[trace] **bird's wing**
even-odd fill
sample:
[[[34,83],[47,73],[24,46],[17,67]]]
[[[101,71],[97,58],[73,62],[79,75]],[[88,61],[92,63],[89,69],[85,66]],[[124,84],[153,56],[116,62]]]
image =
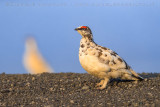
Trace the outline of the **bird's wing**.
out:
[[[106,64],[110,65],[109,66],[112,70],[125,69],[130,69],[130,67],[117,53],[107,48],[99,46],[99,49],[103,50],[102,51],[102,55],[99,57],[106,61]]]
[[[127,72],[131,74],[133,74],[131,75],[141,80],[143,80],[143,77],[139,76],[126,62],[125,60],[120,57],[117,53],[109,49],[104,52],[105,53],[106,52],[108,56],[107,55],[108,59],[107,57],[108,61],[108,64],[111,69],[111,70],[115,70],[126,69]]]
[[[109,65],[111,68],[112,69],[116,70],[121,69],[130,69],[130,66],[125,62],[126,61],[122,59],[118,54],[113,51],[111,51],[109,55],[111,58],[112,56],[112,60],[110,60]]]

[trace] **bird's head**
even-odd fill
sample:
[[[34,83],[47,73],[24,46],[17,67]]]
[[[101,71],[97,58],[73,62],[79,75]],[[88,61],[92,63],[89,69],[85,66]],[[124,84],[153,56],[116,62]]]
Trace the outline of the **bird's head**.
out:
[[[85,37],[86,39],[86,37],[90,39],[94,38],[92,37],[92,33],[89,27],[87,26],[81,26],[75,29],[75,30],[79,32],[77,33],[80,33],[82,37]]]
[[[37,45],[35,39],[31,36],[29,37],[27,37],[25,45],[27,50],[37,50]]]

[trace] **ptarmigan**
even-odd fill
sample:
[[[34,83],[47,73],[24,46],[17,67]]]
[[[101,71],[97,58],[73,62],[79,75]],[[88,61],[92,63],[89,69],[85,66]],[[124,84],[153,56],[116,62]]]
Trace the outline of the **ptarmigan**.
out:
[[[75,29],[75,30],[79,32],[81,34],[82,38],[80,42],[79,55],[79,60],[82,67],[90,74],[102,79],[101,82],[96,85],[99,88],[97,89],[102,89],[106,88],[107,84],[108,83],[110,79],[117,78],[128,80],[142,80],[144,79],[140,76],[134,71],[132,69],[117,53],[113,51],[108,48],[98,45],[94,42],[92,33],[89,27],[87,26],[81,26]]]
[[[38,74],[45,73],[49,73],[53,72],[52,68],[49,66],[40,53],[37,46],[36,42],[33,37],[28,37],[30,38],[27,38],[25,47],[26,49],[24,55],[24,60],[23,58],[24,65],[28,72],[32,74]]]

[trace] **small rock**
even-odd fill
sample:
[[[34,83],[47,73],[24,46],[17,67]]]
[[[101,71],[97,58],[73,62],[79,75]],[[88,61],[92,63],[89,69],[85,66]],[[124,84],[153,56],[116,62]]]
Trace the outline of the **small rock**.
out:
[[[35,79],[35,77],[32,77],[32,81],[36,80]]]
[[[26,86],[30,86],[30,83],[28,82],[27,81]]]
[[[89,86],[83,86],[82,89],[85,90],[89,89]]]
[[[147,94],[150,96],[152,96],[152,94],[150,93]]]
[[[149,80],[147,79],[147,78],[143,80],[145,81]]]
[[[50,91],[53,91],[53,88],[50,88]]]
[[[36,102],[33,101],[29,104],[34,104]]]
[[[74,104],[74,100],[70,100],[70,103]]]
[[[128,87],[131,88],[132,86],[132,84],[129,84]]]

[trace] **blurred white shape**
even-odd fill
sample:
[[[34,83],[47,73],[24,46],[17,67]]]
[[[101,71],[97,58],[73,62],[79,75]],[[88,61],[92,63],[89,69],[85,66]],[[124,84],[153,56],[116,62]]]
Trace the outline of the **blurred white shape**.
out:
[[[28,37],[30,38],[27,38],[25,46],[25,50],[23,62],[24,62],[24,66],[29,73],[34,74],[49,73],[50,73],[54,72],[52,68],[50,67],[42,56],[38,49],[35,39],[32,37]]]

